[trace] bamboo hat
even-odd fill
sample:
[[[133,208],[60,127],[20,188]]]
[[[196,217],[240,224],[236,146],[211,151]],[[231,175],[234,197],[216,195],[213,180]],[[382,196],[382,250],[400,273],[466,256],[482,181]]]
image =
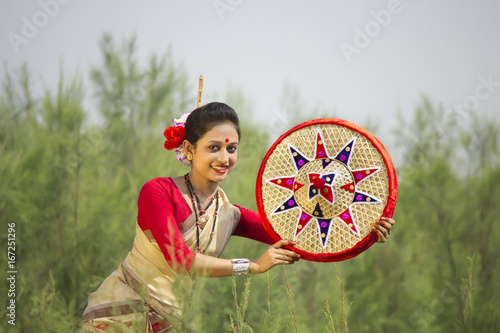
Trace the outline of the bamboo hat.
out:
[[[291,239],[296,241],[296,247],[290,248],[301,254],[303,259],[324,262],[345,260],[354,257],[368,248],[376,241],[378,236],[371,230],[371,224],[382,217],[392,217],[397,197],[397,183],[395,171],[389,155],[378,139],[366,130],[350,122],[338,119],[329,118],[309,121],[296,126],[284,134],[271,146],[262,163],[258,174],[256,193],[259,213],[266,229],[274,240]]]

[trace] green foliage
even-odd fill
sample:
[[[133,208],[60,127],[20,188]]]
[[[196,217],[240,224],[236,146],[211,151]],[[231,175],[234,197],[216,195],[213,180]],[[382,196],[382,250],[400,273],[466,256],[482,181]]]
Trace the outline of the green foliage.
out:
[[[266,274],[233,278],[199,278],[189,310],[189,321],[195,324],[199,332],[496,332],[500,331],[498,314],[500,287],[494,282],[499,280],[500,230],[495,223],[499,214],[500,178],[499,123],[470,114],[449,113],[424,98],[411,120],[401,119],[396,136],[404,152],[404,163],[398,168],[399,194],[394,229],[388,244],[374,246],[356,258],[335,264],[300,262],[283,270],[277,267]],[[28,68],[24,65],[17,73],[7,70],[0,99],[0,217],[2,221],[1,240],[6,239],[7,223],[16,223],[16,330],[24,332],[70,332],[76,330],[89,295],[122,261],[132,246],[139,189],[153,177],[179,175],[188,171],[162,148],[162,132],[173,117],[193,108],[195,98],[184,70],[175,63],[170,52],[161,57],[153,56],[143,68],[137,63],[135,38],[118,44],[108,35],[101,40],[102,62],[93,69],[91,75],[97,111],[84,109],[85,91],[79,78],[69,80],[61,73],[59,86],[55,92],[47,90],[42,96],[32,96]],[[299,123],[305,117],[297,90],[287,86],[282,103],[288,110],[270,115],[270,122],[264,126],[253,124],[250,118],[251,104],[239,90],[229,92],[225,100],[241,114],[243,132],[237,168],[222,185],[232,202],[256,210],[254,191],[258,169],[273,135]],[[227,246],[224,257],[259,257],[268,246],[235,236]],[[0,331],[7,332],[12,328],[6,321],[6,306],[1,307]],[[0,270],[7,272],[6,255],[0,257]],[[0,294],[6,296],[6,283],[1,283]],[[91,115],[102,120],[98,125],[91,122]],[[279,121],[286,121],[286,128],[278,129]],[[328,116],[317,110],[314,115]]]

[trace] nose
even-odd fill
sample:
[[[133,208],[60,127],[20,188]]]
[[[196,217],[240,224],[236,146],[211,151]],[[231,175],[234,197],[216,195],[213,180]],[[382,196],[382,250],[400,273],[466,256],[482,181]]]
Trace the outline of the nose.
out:
[[[225,149],[223,149],[219,152],[218,157],[218,162],[224,165],[228,164],[229,160],[228,153]]]

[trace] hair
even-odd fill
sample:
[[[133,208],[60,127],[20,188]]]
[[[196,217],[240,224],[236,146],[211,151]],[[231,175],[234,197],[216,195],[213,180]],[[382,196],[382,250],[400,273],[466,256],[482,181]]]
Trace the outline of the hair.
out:
[[[237,115],[233,108],[223,103],[217,102],[212,102],[198,108],[191,112],[186,121],[185,130],[186,128],[186,138],[191,144],[195,145],[200,138],[206,133],[211,130],[214,126],[225,123],[230,123],[234,125],[238,135],[239,140],[241,136],[239,125],[239,120]]]

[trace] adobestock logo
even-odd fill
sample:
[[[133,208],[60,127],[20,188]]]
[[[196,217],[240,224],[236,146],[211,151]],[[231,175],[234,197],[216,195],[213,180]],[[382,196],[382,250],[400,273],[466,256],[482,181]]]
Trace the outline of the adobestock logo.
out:
[[[445,312],[447,306],[461,299],[468,291],[467,286],[462,284],[460,285],[456,285],[445,279],[445,287],[440,291],[439,295],[431,301],[427,307],[422,307],[411,314],[408,320],[410,325],[418,327],[417,332],[427,332],[434,321],[438,320],[439,316]]]
[[[383,9],[378,11],[371,11],[370,14],[373,19],[364,24],[364,30],[357,26],[353,29],[355,33],[352,44],[345,42],[341,42],[339,46],[347,62],[351,63],[353,54],[360,54],[363,49],[370,45],[371,41],[381,33],[382,29],[387,27],[391,23],[393,16],[402,12],[403,8],[399,0],[390,0],[387,4],[387,9]]]
[[[51,18],[53,18],[59,14],[61,5],[66,5],[72,0],[39,0],[38,3],[40,10],[36,12],[29,18],[25,16],[21,17],[22,25],[20,33],[10,32],[8,33],[7,37],[15,53],[19,53],[19,48],[21,44],[27,45],[26,44],[38,35],[40,29],[46,26],[49,22]]]
[[[214,9],[219,17],[220,20],[224,20],[226,18],[224,17],[227,12],[233,12],[236,7],[240,6],[243,2],[243,0],[227,0],[223,1],[219,0],[214,0],[212,4],[213,4]]]
[[[463,98],[461,103],[454,103],[451,107],[444,111],[444,115],[437,125],[433,129],[427,140],[420,143],[420,147],[410,153],[406,159],[404,165],[398,169],[398,180],[401,180],[418,170],[422,164],[428,161],[429,151],[439,149],[440,143],[444,140],[449,140],[449,130],[460,125],[458,124],[467,122],[474,112],[478,112],[481,102],[485,101],[495,94],[500,86],[500,81],[494,81],[493,74],[486,75],[481,75],[476,79],[480,82],[474,87],[474,92]]]

